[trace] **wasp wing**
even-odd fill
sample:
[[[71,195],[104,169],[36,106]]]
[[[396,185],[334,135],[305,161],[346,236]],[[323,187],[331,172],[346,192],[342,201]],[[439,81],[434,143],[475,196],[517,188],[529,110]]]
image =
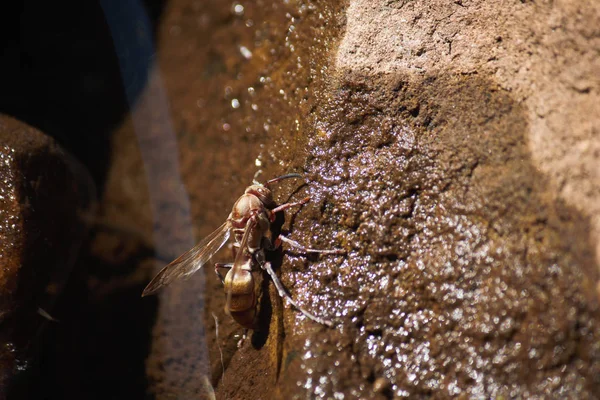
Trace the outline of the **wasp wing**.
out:
[[[146,296],[154,293],[161,288],[171,283],[173,280],[184,277],[188,277],[201,268],[226,242],[229,238],[231,233],[231,226],[228,220],[212,233],[195,246],[162,269],[152,280],[143,291],[142,296]]]
[[[247,223],[240,244],[233,266],[230,272],[231,276],[231,280],[226,280],[227,287],[225,289],[226,293],[227,291],[226,308],[225,308],[229,314],[232,294],[232,286],[235,281],[235,276],[241,267],[245,260],[245,254],[251,257],[247,250],[247,246],[248,240],[252,231],[255,227],[257,223],[256,218],[250,218]]]

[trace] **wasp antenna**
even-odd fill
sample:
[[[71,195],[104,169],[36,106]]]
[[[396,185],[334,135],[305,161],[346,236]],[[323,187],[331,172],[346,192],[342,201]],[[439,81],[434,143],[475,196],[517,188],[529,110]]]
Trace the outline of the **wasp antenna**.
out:
[[[265,183],[264,186],[267,187],[273,183],[277,183],[283,180],[291,178],[299,178],[304,179],[304,176],[300,174],[296,173],[289,173],[291,174],[286,174],[276,178],[270,180]]]

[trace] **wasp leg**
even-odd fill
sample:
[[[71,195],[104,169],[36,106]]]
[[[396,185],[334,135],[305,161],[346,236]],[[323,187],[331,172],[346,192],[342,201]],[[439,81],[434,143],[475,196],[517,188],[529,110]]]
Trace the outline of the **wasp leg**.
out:
[[[273,247],[278,248],[281,244],[281,242],[287,243],[287,244],[304,252],[309,253],[335,254],[343,254],[346,252],[340,249],[326,250],[308,248],[299,243],[280,234],[275,241]]]
[[[280,212],[292,207],[299,206],[301,206],[309,202],[311,198],[310,197],[306,197],[300,201],[291,203],[286,203],[279,206],[271,210],[271,221],[272,223],[275,219],[275,213]]]
[[[215,272],[223,284],[224,284],[224,280],[225,278],[221,273],[219,270],[220,269],[230,269],[232,268],[234,264],[232,263],[215,263]]]
[[[292,298],[286,291],[283,286],[283,285],[275,273],[271,266],[270,262],[266,262],[260,266],[267,271],[275,285],[276,288],[280,296],[281,297],[288,300],[292,305],[308,318],[316,322],[329,327],[333,327],[334,326],[333,322],[316,316],[312,314],[297,304]]]

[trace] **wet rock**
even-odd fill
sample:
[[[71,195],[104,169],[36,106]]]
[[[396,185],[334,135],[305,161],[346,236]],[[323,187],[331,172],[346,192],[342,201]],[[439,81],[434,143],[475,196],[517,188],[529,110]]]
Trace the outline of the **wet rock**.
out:
[[[43,316],[44,312],[52,314],[52,306],[77,256],[86,229],[85,214],[89,215],[93,201],[93,185],[86,171],[52,139],[35,129],[6,115],[0,116],[0,238],[0,396],[5,397],[13,378],[17,373],[27,371],[30,358],[42,328],[48,321],[48,315]],[[27,390],[24,384],[19,390]]]
[[[298,99],[314,99],[310,82],[328,73],[322,67],[328,49],[334,48],[334,39],[325,36],[326,26],[337,26],[332,7],[321,8],[307,2],[267,5],[256,3],[238,4],[238,13],[231,4],[214,1],[199,3],[184,1],[175,3],[164,15],[158,62],[164,75],[168,93],[175,95],[170,98],[175,128],[178,133],[181,170],[188,192],[198,240],[222,224],[238,198],[262,164],[267,168],[257,179],[264,180],[282,173],[295,171],[288,159],[279,160],[280,153],[272,152],[272,146],[281,146],[293,159],[304,143],[297,124]],[[166,289],[160,299],[163,309],[159,310],[152,353],[147,362],[151,391],[159,396],[187,396],[207,392],[206,375],[209,371],[218,398],[251,398],[259,394],[269,399],[277,389],[278,375],[283,365],[284,333],[284,317],[293,316],[293,312],[283,314],[284,307],[267,278],[260,287],[263,294],[260,303],[261,330],[253,332],[240,351],[235,347],[243,331],[223,311],[225,298],[222,285],[208,266],[206,278],[197,276]],[[277,188],[277,200],[281,202],[298,187],[286,182]],[[208,372],[205,361],[207,353],[198,335],[205,335],[210,363]],[[316,37],[326,48],[316,47],[313,40],[297,40],[317,33]],[[232,254],[227,249],[214,260],[227,262]],[[281,133],[287,142],[281,144],[273,143]],[[300,109],[308,112],[311,102],[302,102]],[[212,36],[212,41],[199,41],[193,38]],[[252,53],[252,58],[245,57],[242,46]],[[303,30],[299,37],[297,29],[301,26]],[[218,338],[214,314],[218,322]]]
[[[548,176],[554,195],[591,218],[591,226],[600,265],[600,204],[597,200],[600,193],[600,143],[593,127],[600,125],[598,107],[600,96],[600,57],[598,53],[600,10],[596,1],[575,2],[561,1],[552,4],[517,2],[500,5],[478,0],[448,3],[442,0],[419,2],[391,2],[383,0],[351,0],[346,11],[347,25],[335,60],[336,68],[364,73],[398,74],[419,76],[432,71],[450,71],[458,75],[475,74],[489,78],[499,87],[512,93],[513,98],[522,104],[530,124],[526,135],[534,163]]]
[[[304,261],[294,257],[289,285],[308,292],[305,299],[321,305],[320,309],[338,317],[340,331],[297,335],[289,347],[302,349],[296,363],[283,370],[281,382],[294,379],[303,390],[289,388],[288,396],[348,395],[352,398],[377,398],[381,393],[372,392],[374,383],[381,378],[390,381],[390,397],[532,397],[560,397],[564,392],[579,398],[592,398],[600,386],[600,317],[593,284],[598,278],[589,220],[552,197],[549,185],[532,164],[524,137],[529,127],[523,111],[508,93],[494,89],[494,84],[478,78],[459,76],[431,76],[420,79],[392,75],[370,76],[347,74],[343,84],[334,87],[317,120],[321,134],[310,137],[306,165],[314,182],[310,189],[316,204],[303,211],[310,218],[295,222],[299,240],[309,241],[317,224],[348,249],[350,256],[336,263],[323,259],[306,269]]]
[[[585,112],[547,91],[531,103],[523,101],[540,87],[555,87],[546,74],[527,75],[528,68],[561,69],[561,63],[551,61],[555,40],[565,26],[596,26],[592,23],[577,24],[572,10],[564,13],[569,22],[547,29],[529,21],[533,13],[544,19],[550,6],[530,3],[503,4],[423,2],[351,2],[348,15],[338,2],[301,0],[275,4],[172,1],[162,19],[157,60],[169,94],[185,182],[199,239],[221,224],[235,200],[259,168],[261,179],[292,171],[307,173],[309,184],[301,189],[288,183],[277,188],[277,201],[309,193],[314,200],[295,215],[290,213],[283,232],[314,247],[341,247],[349,251],[347,257],[309,257],[289,251],[278,254],[278,273],[293,297],[308,309],[338,322],[333,330],[312,323],[282,303],[266,279],[261,286],[261,327],[237,350],[240,329],[223,312],[223,289],[209,267],[205,283],[202,275],[167,289],[161,297],[147,369],[150,391],[161,397],[191,397],[216,392],[217,398],[423,398],[594,397],[600,386],[600,332],[596,286],[598,271],[589,216],[556,196],[552,179],[541,173],[529,147],[532,132],[542,131],[543,120],[530,118],[536,104],[541,119],[561,109],[585,122]],[[106,207],[122,215],[137,216],[145,199],[142,187],[144,165],[122,152],[125,167],[116,166],[107,185]],[[136,147],[131,126],[116,134],[115,143]],[[359,17],[380,9],[395,19],[361,23]],[[375,55],[362,63],[341,63],[339,55]],[[530,26],[541,32],[552,32],[553,42],[517,29]],[[332,61],[345,28],[352,42]],[[577,93],[578,102],[595,91],[586,82]],[[569,123],[553,125],[553,131],[569,136]],[[537,63],[523,62],[534,50],[540,50]],[[397,29],[370,36],[369,27]],[[581,182],[589,183],[591,174],[580,174]],[[587,42],[579,37],[570,51]],[[155,230],[169,232],[159,221]],[[228,261],[227,250],[217,260]],[[592,144],[583,153],[593,153]]]

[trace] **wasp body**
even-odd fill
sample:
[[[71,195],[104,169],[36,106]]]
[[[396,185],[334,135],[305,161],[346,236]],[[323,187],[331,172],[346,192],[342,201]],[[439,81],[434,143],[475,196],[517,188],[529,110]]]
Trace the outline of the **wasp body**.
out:
[[[201,268],[228,240],[232,232],[235,240],[233,245],[235,262],[226,264],[215,264],[215,271],[223,283],[227,297],[225,311],[244,328],[255,328],[257,302],[253,272],[262,268],[270,275],[281,297],[285,298],[307,317],[319,323],[329,326],[333,326],[332,322],[313,315],[295,303],[286,291],[269,263],[265,259],[264,250],[274,250],[284,242],[303,251],[330,254],[342,254],[341,250],[319,250],[306,248],[280,234],[273,243],[267,235],[271,225],[275,220],[276,214],[291,207],[300,206],[308,202],[311,198],[307,197],[300,201],[277,206],[274,201],[270,185],[287,178],[302,178],[300,174],[287,174],[271,180],[264,184],[255,184],[246,188],[245,192],[235,203],[229,216],[224,224],[190,250],[163,268],[144,290],[142,296],[152,294],[177,278],[188,277]],[[220,271],[224,269],[228,270],[224,278]]]

